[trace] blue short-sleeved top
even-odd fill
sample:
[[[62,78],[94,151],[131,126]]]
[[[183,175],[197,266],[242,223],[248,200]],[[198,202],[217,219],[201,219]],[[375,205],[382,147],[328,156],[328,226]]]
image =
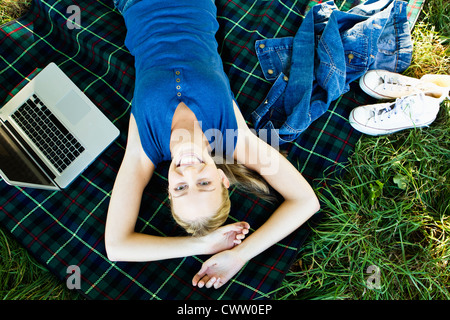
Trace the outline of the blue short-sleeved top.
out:
[[[227,77],[223,70],[222,62],[217,50],[218,45],[215,36],[218,26],[216,18],[216,8],[212,0],[185,0],[169,1],[143,0],[128,8],[124,14],[127,31],[125,44],[135,58],[136,78],[132,109],[137,125],[143,149],[154,165],[171,158],[170,149],[170,140],[172,119],[178,103],[183,102],[193,111],[199,122],[215,153],[221,153],[227,158],[233,154],[237,138],[237,125],[233,105],[234,97]]]

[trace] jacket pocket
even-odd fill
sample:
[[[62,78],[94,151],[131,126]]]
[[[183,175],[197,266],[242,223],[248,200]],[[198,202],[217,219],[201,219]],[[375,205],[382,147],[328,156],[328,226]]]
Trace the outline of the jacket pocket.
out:
[[[342,39],[347,70],[362,71],[367,69],[368,65],[368,38],[365,34],[353,31],[351,29],[343,33]]]
[[[286,37],[284,38],[275,38],[256,41],[255,45],[257,56],[261,66],[265,79],[271,81],[276,80],[281,73],[289,74],[293,47],[293,37]]]

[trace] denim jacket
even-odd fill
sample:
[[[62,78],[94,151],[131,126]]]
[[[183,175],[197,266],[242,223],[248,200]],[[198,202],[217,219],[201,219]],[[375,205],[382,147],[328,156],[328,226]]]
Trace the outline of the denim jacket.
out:
[[[407,19],[407,3],[399,0],[370,0],[345,12],[340,11],[332,1],[316,5],[310,9],[294,37],[268,39],[256,41],[255,48],[265,78],[274,82],[265,100],[252,114],[255,129],[261,134],[261,129],[272,130],[270,135],[264,134],[268,143],[282,144],[296,139],[312,122],[325,113],[332,101],[349,90],[349,84],[361,76],[369,69],[382,69],[399,73],[405,70],[410,65],[412,54],[412,44],[409,26]],[[278,137],[279,141],[270,140]]]

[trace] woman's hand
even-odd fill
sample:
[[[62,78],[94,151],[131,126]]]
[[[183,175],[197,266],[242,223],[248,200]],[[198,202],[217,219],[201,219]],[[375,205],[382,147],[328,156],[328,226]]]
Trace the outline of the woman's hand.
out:
[[[204,241],[207,247],[207,254],[214,254],[226,250],[230,249],[237,245],[241,243],[244,238],[249,231],[250,225],[246,222],[239,222],[223,226],[203,237],[203,241]]]
[[[205,286],[210,289],[213,285],[217,289],[219,288],[229,280],[244,266],[247,261],[243,260],[236,251],[231,250],[227,250],[216,254],[206,261],[203,264],[199,272],[193,277],[192,284],[201,288]]]

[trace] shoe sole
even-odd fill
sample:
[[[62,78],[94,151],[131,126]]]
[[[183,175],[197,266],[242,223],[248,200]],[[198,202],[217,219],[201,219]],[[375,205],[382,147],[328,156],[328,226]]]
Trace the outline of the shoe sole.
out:
[[[381,129],[364,125],[359,122],[354,118],[354,116],[353,109],[350,114],[349,121],[350,125],[356,130],[367,135],[376,136],[386,135],[395,133],[404,130],[408,129],[428,127],[430,124],[434,122],[436,118],[435,118],[430,121],[429,122],[418,125],[401,127],[395,128],[389,130],[385,129]],[[369,129],[371,130],[366,130]]]

